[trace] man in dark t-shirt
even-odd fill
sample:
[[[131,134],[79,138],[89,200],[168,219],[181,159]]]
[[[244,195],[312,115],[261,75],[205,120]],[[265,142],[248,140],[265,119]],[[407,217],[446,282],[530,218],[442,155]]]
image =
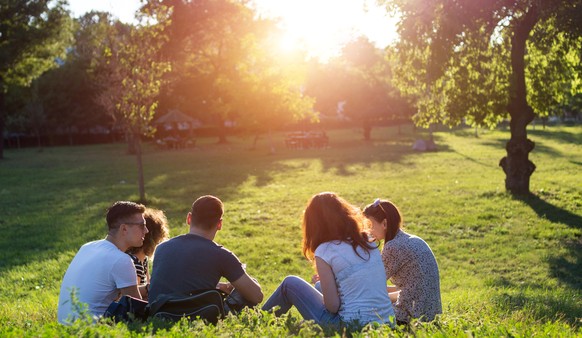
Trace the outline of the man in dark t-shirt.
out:
[[[194,291],[205,289],[218,288],[228,293],[235,289],[248,303],[257,304],[261,302],[263,298],[261,287],[256,281],[247,274],[238,258],[230,251],[213,241],[217,231],[222,229],[223,204],[219,199],[213,196],[207,195],[199,198],[192,204],[192,208],[187,217],[187,222],[190,227],[189,233],[175,237],[159,245],[155,251],[149,295],[150,301],[154,301],[161,294],[178,294],[187,295]],[[218,283],[223,276],[230,283]]]

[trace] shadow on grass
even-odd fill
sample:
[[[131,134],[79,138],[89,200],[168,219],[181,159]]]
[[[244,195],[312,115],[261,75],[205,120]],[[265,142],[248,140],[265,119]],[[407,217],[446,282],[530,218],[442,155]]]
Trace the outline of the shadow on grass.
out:
[[[582,144],[582,134],[565,130],[562,127],[558,130],[550,127],[544,130],[528,130],[528,136],[536,143],[533,152],[544,153],[549,155],[562,156],[562,152],[544,144],[543,140],[549,140],[560,143],[571,144]],[[482,145],[492,147],[498,149],[504,149],[511,136],[508,132],[506,137],[500,137],[490,138],[481,142]],[[455,135],[467,137],[474,137],[469,130],[462,130],[458,131],[454,131]]]
[[[64,251],[73,250],[78,250],[83,243],[105,237],[107,229],[104,216],[107,202],[93,200],[103,195],[96,194],[92,197],[90,192],[74,201],[66,201],[60,200],[69,193],[68,189],[63,189],[56,195],[60,196],[49,199],[46,192],[39,193],[40,197],[32,197],[26,190],[22,193],[15,193],[11,195],[10,201],[6,201],[0,209],[3,220],[0,220],[0,231],[4,234],[0,238],[0,274],[17,266],[26,265],[35,261],[58,258]],[[39,182],[35,187],[42,191],[46,183]],[[58,184],[48,189],[49,193],[58,189]]]
[[[535,146],[531,153],[541,153],[554,156],[563,156],[564,154],[560,151],[552,147],[546,145],[542,142],[538,140],[534,140]],[[481,142],[482,145],[487,146],[498,149],[505,149],[507,143],[510,139],[504,139],[498,138],[490,140]],[[551,135],[543,135],[546,136],[552,136]],[[547,137],[550,138],[552,137]]]
[[[582,316],[582,304],[579,299],[582,288],[582,237],[574,240],[567,240],[561,244],[568,250],[564,253],[559,255],[551,255],[546,260],[550,274],[567,287],[548,290],[544,289],[543,285],[535,284],[518,284],[503,276],[495,278],[490,286],[504,290],[494,297],[499,307],[507,311],[520,311],[531,314],[535,319],[543,321],[552,321],[560,318],[578,329],[582,324],[579,320]],[[543,217],[554,223],[561,223],[573,228],[578,229],[582,227],[582,217],[567,210],[557,207],[535,195],[531,194],[526,196],[516,198],[531,207],[539,217]]]
[[[7,175],[1,191],[10,197],[0,202],[0,230],[4,234],[0,239],[0,274],[17,266],[22,266],[34,261],[57,258],[67,251],[76,252],[83,243],[105,237],[106,227],[104,218],[106,208],[116,200],[137,200],[135,157],[125,155],[125,144],[118,145],[52,148],[47,152],[10,161],[3,169]],[[393,138],[387,137],[373,140],[373,146],[365,142],[346,138],[335,141],[330,149],[308,150],[297,150],[281,149],[275,156],[239,149],[234,145],[232,149],[211,145],[205,148],[168,152],[162,152],[147,148],[144,158],[144,166],[148,199],[152,197],[148,206],[163,209],[171,220],[179,219],[180,223],[172,222],[171,227],[180,227],[193,200],[202,194],[215,194],[225,201],[238,201],[245,192],[240,190],[243,184],[252,184],[257,187],[266,187],[282,175],[292,175],[303,164],[295,162],[290,164],[286,160],[319,160],[323,171],[330,171],[337,175],[346,176],[357,175],[359,170],[352,167],[368,167],[375,163],[397,163],[407,156],[422,156],[411,149],[411,136]],[[439,151],[448,151],[448,146],[439,144]]]
[[[552,128],[549,128],[545,130],[528,130],[528,134],[532,135],[546,138],[554,140],[558,142],[565,143],[578,143],[578,144],[582,143],[582,135],[579,133],[571,132],[567,131],[562,128],[560,131],[552,130]]]
[[[552,274],[562,282],[576,289],[582,289],[582,237],[575,240],[566,241],[563,245],[568,249],[568,253],[561,255],[555,255],[548,258],[548,263]],[[582,229],[582,217],[567,210],[555,206],[536,195],[531,194],[518,199],[530,206],[536,212],[539,217],[543,217],[554,223],[561,223],[573,228]]]
[[[582,290],[582,238],[578,238],[577,240],[567,241],[564,245],[570,252],[566,255],[557,255],[549,257],[547,261],[548,261],[552,275],[571,287],[577,290]]]
[[[521,311],[530,315],[537,320],[542,321],[554,321],[558,319],[563,320],[576,329],[582,325],[579,319],[582,315],[582,307],[574,294],[557,294],[546,292],[541,289],[531,289],[527,292],[519,290],[515,292],[507,291],[503,291],[499,294],[494,296],[494,301],[500,309],[510,312]]]
[[[376,138],[369,141],[360,140],[358,141],[338,141],[330,143],[332,147],[315,156],[313,153],[309,154],[299,154],[298,158],[312,159],[316,158],[321,160],[324,172],[333,171],[338,175],[343,176],[353,176],[358,175],[359,171],[349,167],[356,165],[360,165],[368,169],[373,163],[401,163],[404,158],[412,156],[421,156],[424,154],[429,154],[432,152],[421,152],[411,149],[415,140],[421,138],[418,134],[406,134],[404,135],[399,135],[397,140],[391,139],[389,140]],[[444,142],[442,137],[438,135],[433,135],[437,148],[436,152],[448,152],[452,151],[450,146]]]
[[[490,168],[497,168],[498,166],[494,163],[480,161],[474,158],[467,155],[454,150],[455,153],[469,161],[482,166]]]
[[[520,197],[515,197],[519,200],[530,206],[536,213],[539,217],[543,217],[554,223],[562,223],[573,228],[582,228],[582,217],[567,210],[555,206],[549,203],[538,196],[533,194]]]

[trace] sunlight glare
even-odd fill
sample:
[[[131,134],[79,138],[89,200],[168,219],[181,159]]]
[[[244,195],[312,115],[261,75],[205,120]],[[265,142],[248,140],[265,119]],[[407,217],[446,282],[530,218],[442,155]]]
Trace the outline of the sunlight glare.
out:
[[[280,18],[280,28],[287,33],[280,41],[279,49],[284,50],[289,50],[300,47],[305,49],[309,56],[318,58],[322,60],[326,60],[340,52],[343,45],[358,36],[365,35],[381,49],[396,39],[395,19],[389,17],[385,9],[378,6],[374,0],[357,1],[311,0],[255,0],[256,7],[260,14],[267,17]]]
[[[301,47],[299,47],[300,42],[294,37],[287,33],[280,37],[278,41],[278,45],[279,49],[283,52],[292,52],[297,49]]]
[[[141,7],[142,3],[138,0],[102,0],[98,1],[92,0],[69,0],[68,3],[73,16],[78,17],[92,10],[109,12],[118,18],[123,22],[127,23],[131,23],[135,21],[135,12]]]

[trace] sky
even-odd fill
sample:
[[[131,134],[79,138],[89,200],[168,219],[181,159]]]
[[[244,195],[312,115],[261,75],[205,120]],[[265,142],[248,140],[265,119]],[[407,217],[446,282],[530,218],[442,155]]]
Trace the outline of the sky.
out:
[[[304,46],[307,50],[324,59],[337,54],[345,43],[357,36],[365,35],[381,49],[396,39],[396,20],[387,16],[386,9],[378,7],[375,0],[255,0],[258,9],[267,16],[282,17],[281,27],[287,31],[284,43],[291,45],[295,44]]]
[[[395,19],[389,17],[384,9],[377,6],[376,0],[254,0],[261,15],[267,17],[280,18],[280,25],[286,32],[285,36],[281,37],[281,48],[290,50],[301,48],[307,50],[309,55],[318,57],[323,60],[338,54],[344,44],[355,36],[364,35],[381,49],[396,39]],[[140,6],[140,0],[69,0],[70,8],[74,16],[79,16],[91,10],[108,11],[124,22],[132,22],[135,12]]]
[[[133,21],[135,12],[140,6],[140,0],[68,0],[69,4],[69,8],[74,16],[77,17],[83,15],[83,14],[92,10],[106,11],[111,13],[122,21],[127,23]]]

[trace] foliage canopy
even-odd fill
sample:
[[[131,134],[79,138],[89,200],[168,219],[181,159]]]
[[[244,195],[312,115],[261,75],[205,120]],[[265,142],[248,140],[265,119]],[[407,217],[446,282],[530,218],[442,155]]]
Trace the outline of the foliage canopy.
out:
[[[412,0],[385,1],[389,9],[398,11],[403,16],[399,29],[401,37],[398,47],[400,60],[396,73],[400,88],[416,100],[418,112],[415,116],[416,123],[427,127],[430,123],[460,124],[465,117],[469,124],[492,127],[509,117],[508,106],[511,97],[517,95],[513,76],[511,55],[512,41],[518,28],[528,15],[533,16],[534,29],[527,39],[526,73],[528,101],[539,117],[556,112],[556,107],[571,104],[573,96],[580,92],[581,66],[580,62],[581,38],[582,3],[578,1],[540,1],[536,0],[520,1],[491,1],[479,2],[464,0],[459,1],[439,0],[420,1]]]

